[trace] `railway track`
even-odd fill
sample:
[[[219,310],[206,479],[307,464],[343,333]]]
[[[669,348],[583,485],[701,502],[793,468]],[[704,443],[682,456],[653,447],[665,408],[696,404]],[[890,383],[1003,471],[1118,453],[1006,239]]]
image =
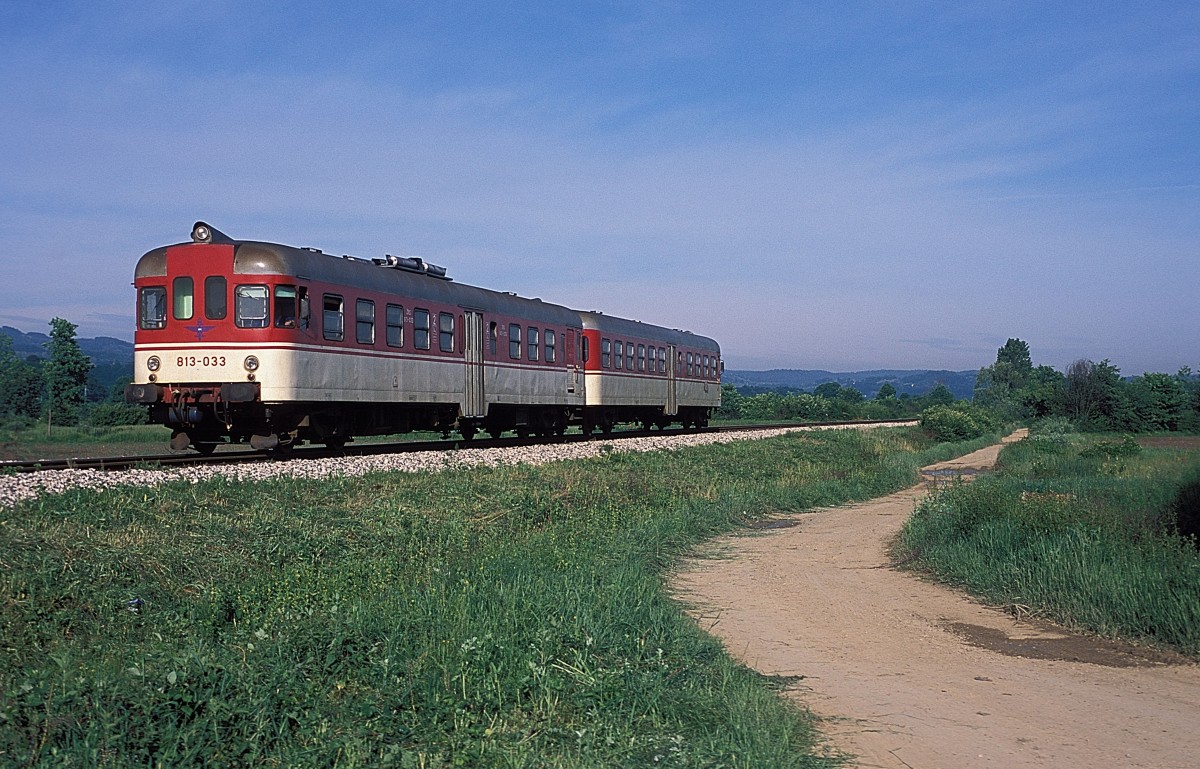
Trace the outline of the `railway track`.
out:
[[[140,468],[156,468],[243,464],[248,463],[341,457],[368,456],[426,451],[450,451],[464,449],[507,448],[591,441],[610,441],[654,436],[664,437],[726,432],[770,430],[791,427],[879,426],[915,424],[914,420],[838,421],[750,425],[722,425],[690,430],[681,429],[615,431],[607,435],[574,433],[551,437],[507,438],[460,440],[426,440],[385,443],[351,444],[339,449],[332,449],[321,446],[302,447],[283,452],[264,452],[252,450],[221,452],[209,455],[186,453],[128,456],[0,461],[0,473],[30,473],[65,470],[119,471]]]

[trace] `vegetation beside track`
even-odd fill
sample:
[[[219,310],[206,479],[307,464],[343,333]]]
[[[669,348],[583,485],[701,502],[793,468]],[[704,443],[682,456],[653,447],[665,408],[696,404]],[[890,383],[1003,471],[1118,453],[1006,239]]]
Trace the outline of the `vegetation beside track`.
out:
[[[969,450],[969,444],[931,446],[918,430],[803,432],[779,438],[638,455],[614,452],[590,461],[431,474],[239,483],[225,481],[59,494],[0,512],[0,763],[19,766],[82,765],[541,766],[827,766],[809,718],[773,692],[770,682],[731,661],[716,641],[698,630],[664,592],[664,575],[695,543],[765,515],[873,497],[914,483],[918,466]]]
[[[1127,436],[1074,434],[1064,420],[1052,420],[1028,439],[1003,449],[997,474],[949,488],[924,502],[904,527],[895,555],[945,582],[959,585],[988,601],[1045,616],[1069,626],[1086,628],[1104,635],[1166,644],[1200,657],[1200,558],[1194,537],[1200,533],[1200,452],[1194,447],[1170,447],[1182,439],[1159,440],[1167,446],[1144,448]]]

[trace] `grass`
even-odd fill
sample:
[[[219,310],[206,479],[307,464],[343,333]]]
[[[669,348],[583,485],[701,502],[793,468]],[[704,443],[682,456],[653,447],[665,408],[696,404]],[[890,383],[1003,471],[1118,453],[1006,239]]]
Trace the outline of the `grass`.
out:
[[[0,765],[528,767],[672,766],[819,767],[838,763],[821,748],[809,716],[779,696],[771,682],[730,660],[717,641],[698,630],[664,592],[665,574],[696,543],[767,514],[870,498],[914,483],[917,468],[956,449],[930,446],[911,429],[822,432],[653,454],[612,453],[589,461],[426,474],[380,474],[357,479],[230,481],[65,493],[0,511]]]
[[[95,427],[88,426],[68,427],[55,426],[48,432],[44,423],[30,427],[7,425],[0,425],[0,460],[21,460],[67,458],[71,457],[128,455],[165,452],[170,438],[170,431],[160,425],[115,426]]]
[[[914,566],[997,604],[1023,607],[1066,624],[1106,635],[1169,645],[1193,656],[1200,656],[1200,557],[1194,541],[1178,534],[1200,483],[1200,456],[1194,451],[1165,448],[1143,449],[1127,438],[1038,435],[1003,450],[998,474],[951,488],[923,503],[905,526],[896,549],[899,558],[911,558]]]

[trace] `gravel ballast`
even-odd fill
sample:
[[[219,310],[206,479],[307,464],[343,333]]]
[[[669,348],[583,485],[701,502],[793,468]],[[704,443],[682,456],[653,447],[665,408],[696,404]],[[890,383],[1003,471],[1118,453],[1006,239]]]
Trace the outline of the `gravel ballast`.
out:
[[[455,451],[433,451],[353,457],[310,459],[294,459],[290,461],[156,470],[136,469],[122,471],[74,470],[53,470],[0,477],[0,507],[9,507],[21,501],[78,488],[98,490],[121,486],[151,486],[178,481],[198,482],[218,476],[241,481],[263,480],[282,476],[320,478],[333,476],[352,477],[377,472],[438,472],[450,469],[525,464],[532,465],[595,457],[607,452],[647,452],[774,437],[791,432],[824,429],[864,429],[874,425],[828,427],[786,427],[777,429],[631,438],[612,441],[600,439],[592,441],[565,444],[501,448],[460,449]]]

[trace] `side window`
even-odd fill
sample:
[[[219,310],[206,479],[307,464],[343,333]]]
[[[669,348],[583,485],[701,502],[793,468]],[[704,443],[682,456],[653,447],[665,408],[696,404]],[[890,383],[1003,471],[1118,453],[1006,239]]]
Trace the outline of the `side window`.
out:
[[[344,338],[344,327],[343,298],[337,295],[325,294],[323,299],[322,329],[324,338],[329,340],[340,341]]]
[[[227,292],[227,283],[224,276],[210,276],[205,278],[204,289],[205,318],[212,320],[220,320],[226,318],[228,301]]]
[[[675,366],[676,376],[683,376],[683,364],[684,356],[683,352],[677,352],[677,358]]]
[[[635,365],[635,347],[633,343],[629,343],[626,348],[627,354],[627,369],[633,372]]]
[[[602,368],[611,368],[611,341],[604,337],[601,341],[601,362]]]
[[[665,348],[658,348],[658,369],[659,373],[666,373],[667,361]]]
[[[439,349],[443,352],[453,352],[455,348],[454,343],[454,315],[450,313],[439,313]]]
[[[386,345],[394,347],[403,347],[403,307],[398,305],[391,304],[387,304],[385,311],[386,337]]]
[[[356,303],[356,341],[361,344],[374,344],[375,338],[375,329],[374,325],[375,315],[375,306],[373,301],[358,299]]]
[[[547,328],[544,332],[544,360],[550,364],[556,361],[556,335],[554,330]]]
[[[580,358],[583,363],[588,363],[590,356],[590,346],[588,338],[584,336],[580,336]]]
[[[623,368],[624,364],[624,342],[617,340],[614,344],[615,368],[619,370]]]
[[[686,355],[686,372],[687,376],[693,376],[693,355],[690,351]]]
[[[527,339],[528,353],[528,360],[536,362],[539,358],[538,350],[539,346],[539,330],[535,327],[529,327]]]
[[[647,371],[653,374],[656,370],[656,362],[655,364],[656,351],[655,347],[651,346],[647,348]]]
[[[498,325],[495,321],[489,322],[488,331],[488,351],[492,356],[496,355],[497,349]]]
[[[511,359],[521,359],[521,327],[516,324],[509,324],[509,355]]]
[[[238,285],[235,290],[235,324],[241,328],[267,328],[269,319],[269,288],[264,285]]]
[[[413,310],[414,336],[414,347],[418,349],[430,350],[430,310],[417,308]]]
[[[172,285],[173,305],[172,315],[175,320],[188,320],[192,318],[194,310],[194,283],[192,277],[188,276],[175,277]]]
[[[644,372],[646,369],[646,346],[640,343],[637,348],[637,354],[638,358],[637,363],[637,368],[639,372]]]
[[[166,288],[162,286],[153,286],[140,289],[139,294],[139,327],[146,330],[159,329],[166,327]]]
[[[274,326],[281,328],[293,328],[297,326],[298,308],[297,288],[292,285],[277,285],[274,290],[275,296],[275,315]]]
[[[705,378],[711,378],[711,363],[709,355],[703,355],[703,374]]]

